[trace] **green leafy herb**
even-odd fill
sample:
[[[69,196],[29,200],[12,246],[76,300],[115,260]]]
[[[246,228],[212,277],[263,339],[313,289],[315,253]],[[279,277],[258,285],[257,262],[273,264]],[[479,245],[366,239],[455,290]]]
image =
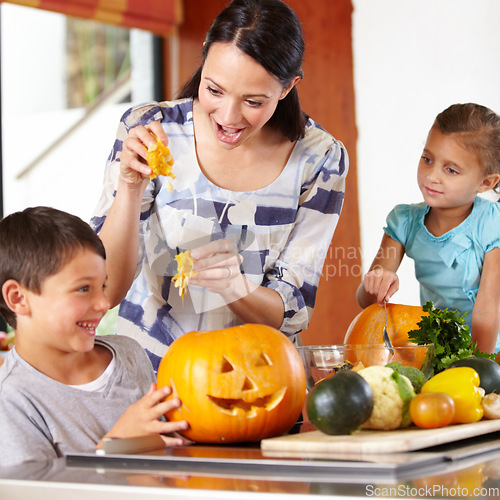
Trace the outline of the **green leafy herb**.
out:
[[[471,338],[470,329],[464,318],[467,313],[460,316],[457,311],[446,309],[442,310],[434,307],[432,302],[430,301],[423,306],[423,310],[429,313],[428,316],[422,316],[421,322],[418,322],[419,329],[410,331],[408,334],[410,340],[420,345],[431,343],[435,345],[434,357],[431,363],[434,374],[444,370],[448,365],[457,360],[465,358],[470,356],[494,358],[492,354],[480,352],[477,348],[477,344],[472,342]]]

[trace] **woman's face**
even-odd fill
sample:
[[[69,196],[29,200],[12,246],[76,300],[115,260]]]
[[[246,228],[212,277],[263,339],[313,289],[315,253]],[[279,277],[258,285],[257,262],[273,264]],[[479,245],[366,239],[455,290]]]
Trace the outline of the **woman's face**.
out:
[[[209,50],[202,71],[199,92],[199,102],[203,111],[208,118],[218,144],[226,149],[232,149],[256,138],[273,114],[280,99],[284,97],[295,83],[295,79],[286,90],[279,81],[252,58],[241,51],[231,43],[214,43]]]

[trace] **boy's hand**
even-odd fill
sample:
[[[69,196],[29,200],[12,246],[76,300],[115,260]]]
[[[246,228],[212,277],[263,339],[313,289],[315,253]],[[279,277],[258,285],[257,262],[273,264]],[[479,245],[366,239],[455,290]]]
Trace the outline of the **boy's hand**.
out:
[[[363,283],[366,292],[376,297],[379,305],[383,306],[384,301],[389,302],[390,298],[396,293],[399,288],[399,280],[397,274],[391,271],[385,270],[379,266],[371,270],[364,276]]]
[[[188,424],[185,420],[176,422],[162,421],[158,419],[172,409],[180,407],[182,402],[177,398],[173,398],[167,401],[164,401],[166,397],[170,395],[172,391],[170,387],[166,386],[156,390],[156,384],[152,384],[147,394],[139,400],[128,407],[127,409],[110,430],[104,437],[123,438],[137,437],[143,435],[160,434],[166,446],[178,446],[190,443],[175,432],[188,428]],[[168,437],[164,434],[172,434]]]

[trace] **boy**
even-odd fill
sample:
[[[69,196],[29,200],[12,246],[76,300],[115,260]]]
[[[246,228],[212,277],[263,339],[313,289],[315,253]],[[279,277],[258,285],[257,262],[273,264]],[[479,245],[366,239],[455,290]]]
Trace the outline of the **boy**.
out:
[[[168,434],[187,427],[187,423],[161,421],[160,417],[172,408],[180,406],[178,398],[163,402],[171,392],[170,388],[156,389],[154,372],[145,352],[134,339],[116,335],[95,337],[96,329],[109,306],[105,293],[106,275],[104,246],[91,227],[77,217],[51,208],[37,207],[12,214],[0,222],[0,312],[15,331],[15,347],[9,353],[0,369],[0,467],[25,461],[56,458],[72,451],[90,451],[105,437],[131,437],[149,434]],[[177,436],[162,436],[166,445],[179,445],[185,442]]]

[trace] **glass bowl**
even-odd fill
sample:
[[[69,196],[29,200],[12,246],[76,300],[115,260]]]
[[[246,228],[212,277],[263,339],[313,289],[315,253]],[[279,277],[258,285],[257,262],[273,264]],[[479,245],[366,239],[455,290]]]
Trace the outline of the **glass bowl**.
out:
[[[392,347],[392,351],[383,344],[362,345],[345,344],[347,345],[326,345],[298,346],[297,348],[305,368],[307,386],[309,390],[317,383],[329,375],[339,370],[345,365],[348,370],[350,365],[355,366],[361,364],[360,368],[377,365],[383,366],[391,362],[397,362],[405,366],[413,366],[421,370],[427,378],[429,374],[434,353],[434,345],[409,345]]]
[[[344,363],[344,345],[315,345],[313,346],[298,346],[297,348],[305,368],[307,387],[309,390],[318,382],[335,371],[341,368]]]
[[[431,369],[431,363],[434,356],[434,344],[419,345],[411,344],[389,348],[383,344],[361,345],[346,344],[344,347],[344,359],[355,366],[360,363],[365,367],[376,365],[383,366],[392,362],[396,362],[402,365],[415,367],[421,370],[427,378]]]

